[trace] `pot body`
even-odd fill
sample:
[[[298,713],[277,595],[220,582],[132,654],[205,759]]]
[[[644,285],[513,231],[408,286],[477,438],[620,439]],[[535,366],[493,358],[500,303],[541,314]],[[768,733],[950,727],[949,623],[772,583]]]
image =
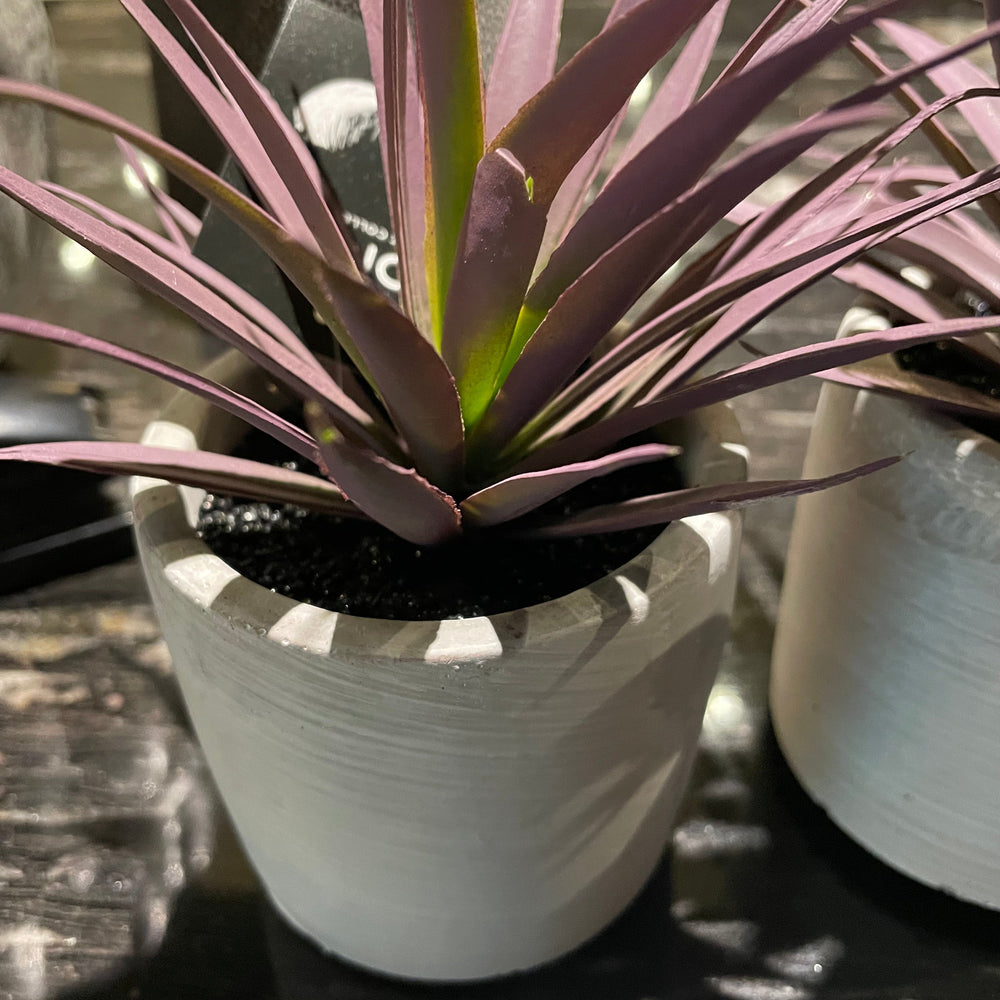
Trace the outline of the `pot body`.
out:
[[[1000,908],[1000,514],[1000,445],[949,419],[882,396],[828,384],[823,388],[806,461],[806,476],[846,468],[880,456],[907,453],[906,460],[874,476],[799,501],[787,564],[772,667],[771,706],[775,732],[788,762],[805,788],[841,827],[875,855],[918,880],[984,906]],[[844,333],[879,324],[869,311],[858,308],[847,316]]]
[[[444,980],[484,978],[538,965],[557,957],[603,929],[636,895],[658,863],[687,779],[733,600],[740,521],[735,514],[714,514],[671,524],[652,545],[613,575],[556,601],[490,617],[438,622],[381,621],[333,613],[274,594],[240,576],[206,548],[190,527],[202,494],[152,480],[134,481],[137,539],[148,583],[195,728],[239,835],[270,896],[289,921],[322,947],[364,967],[409,978]],[[734,423],[725,411],[713,411],[706,420],[683,427],[687,454],[707,482],[745,475]],[[146,434],[147,442],[176,447],[231,445],[237,427],[191,399],[178,401]]]

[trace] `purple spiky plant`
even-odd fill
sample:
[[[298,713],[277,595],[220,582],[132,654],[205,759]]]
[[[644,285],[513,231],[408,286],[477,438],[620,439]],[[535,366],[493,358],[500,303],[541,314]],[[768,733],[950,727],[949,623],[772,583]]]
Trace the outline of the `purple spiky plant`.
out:
[[[836,277],[865,293],[883,308],[888,318],[897,323],[930,322],[958,319],[973,312],[996,316],[1000,311],[1000,200],[995,193],[985,196],[974,210],[958,209],[894,236],[876,252],[837,270]],[[894,96],[908,113],[925,116],[922,129],[940,159],[930,165],[910,163],[874,167],[865,178],[873,204],[889,209],[922,193],[933,192],[977,173],[976,159],[1000,163],[1000,94],[993,78],[967,59],[961,57],[928,70],[927,77],[940,96],[930,103],[912,86],[901,87]],[[1000,421],[1000,320],[994,319],[995,327],[972,336],[942,339],[933,351],[911,352],[920,356],[902,364],[890,356],[880,356],[823,374],[824,378],[854,387],[871,389],[964,418]],[[925,60],[938,58],[946,47],[917,28],[889,18],[875,22],[885,40],[910,59]],[[888,71],[876,51],[857,38],[849,43],[856,56],[877,77]],[[976,142],[971,144],[928,110],[954,106],[965,130]],[[1000,2],[989,0],[983,5],[990,22],[1000,18]],[[934,368],[934,373],[919,370],[921,364]],[[998,54],[994,41],[994,65]]]
[[[855,190],[902,140],[930,122],[947,101],[893,117],[882,99],[1000,32],[996,27],[958,46],[929,53],[830,107],[727,156],[745,128],[819,62],[906,1],[888,0],[841,15],[846,0],[782,1],[714,79],[705,79],[729,0],[616,0],[600,33],[555,72],[561,0],[513,0],[487,82],[482,75],[474,0],[361,0],[379,106],[387,193],[400,256],[401,308],[375,290],[359,270],[345,226],[304,142],[190,0],[166,0],[202,58],[192,58],[141,0],[121,0],[227,145],[255,194],[253,201],[164,141],[84,101],[29,83],[1,80],[0,98],[34,101],[112,132],[200,192],[268,253],[324,320],[369,394],[347,392],[333,360],[308,350],[274,314],[190,252],[191,220],[162,194],[154,195],[168,235],[163,237],[67,190],[27,180],[0,166],[0,189],[238,350],[303,405],[301,426],[199,375],[159,359],[38,321],[0,315],[2,330],[87,349],[155,373],[239,416],[319,466],[320,477],[232,457],[106,442],[26,446],[0,451],[0,459],[33,461],[103,472],[135,473],[377,521],[416,545],[440,543],[470,529],[511,525],[555,496],[588,479],[676,453],[668,443],[622,443],[677,416],[759,388],[945,336],[973,337],[991,326],[985,318],[922,316],[912,325],[760,358],[720,374],[697,374],[717,354],[799,290],[943,214],[1000,191],[1000,168],[992,165],[878,206]],[[577,513],[561,523],[533,525],[537,535],[614,531],[822,488],[880,467],[889,459],[822,479],[686,488]],[[749,205],[749,196],[827,136],[849,132],[857,141],[794,194],[760,211]],[[602,169],[635,87],[660,59],[677,47],[677,58],[610,173]],[[607,177],[588,205],[584,199],[597,176]]]

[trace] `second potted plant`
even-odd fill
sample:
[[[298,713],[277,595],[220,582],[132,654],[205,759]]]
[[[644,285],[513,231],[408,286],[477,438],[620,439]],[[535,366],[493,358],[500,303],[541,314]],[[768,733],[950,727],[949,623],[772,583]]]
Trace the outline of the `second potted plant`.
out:
[[[855,483],[800,504],[797,510],[777,627],[771,686],[771,705],[776,734],[790,765],[808,791],[848,833],[883,860],[916,879],[972,902],[1000,909],[1000,649],[1000,340],[990,331],[973,341],[948,341],[834,373],[820,395],[805,470],[890,452],[910,452],[909,459],[869,484]],[[888,255],[857,263],[841,274],[868,296],[845,320],[842,337],[910,321],[997,313],[999,244],[994,227],[998,202],[989,196],[977,215],[956,212],[887,243]],[[984,73],[963,60],[930,74],[945,100],[967,94],[959,108],[985,149],[995,157],[1000,149],[995,117],[1000,95]],[[892,179],[872,177],[885,202],[937,186],[973,169],[965,145],[939,127],[931,136],[948,157],[949,167],[918,167]],[[910,57],[922,58],[941,50],[939,44],[910,26],[886,21],[881,27]]]

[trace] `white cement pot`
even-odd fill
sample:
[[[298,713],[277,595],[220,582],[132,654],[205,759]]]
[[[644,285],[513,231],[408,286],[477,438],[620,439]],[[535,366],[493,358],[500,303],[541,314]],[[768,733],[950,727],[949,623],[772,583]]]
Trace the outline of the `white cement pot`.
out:
[[[822,391],[806,460],[806,476],[848,467],[879,456],[912,452],[904,462],[880,474],[798,501],[779,615],[771,681],[771,709],[777,737],[789,764],[808,792],[846,832],[877,856],[913,878],[983,906],[1000,906],[1000,445],[951,420],[881,396],[827,384]],[[879,323],[871,313],[857,308],[847,315],[844,334]]]
[[[489,977],[545,963],[574,948],[606,926],[637,894],[658,863],[687,779],[733,601],[741,520],[734,514],[712,514],[675,523],[619,572],[558,600],[489,618],[409,623],[338,615],[276,595],[241,577],[206,548],[189,526],[202,494],[151,480],[136,480],[134,491],[138,545],[155,605],[200,742],[246,850],[274,903],[293,925],[325,949],[366,967],[403,977],[447,980]],[[705,419],[682,426],[686,459],[700,482],[745,476],[737,429],[727,411],[712,411]],[[211,449],[232,445],[237,427],[193,399],[179,399],[145,435],[146,442],[184,448],[198,440]]]

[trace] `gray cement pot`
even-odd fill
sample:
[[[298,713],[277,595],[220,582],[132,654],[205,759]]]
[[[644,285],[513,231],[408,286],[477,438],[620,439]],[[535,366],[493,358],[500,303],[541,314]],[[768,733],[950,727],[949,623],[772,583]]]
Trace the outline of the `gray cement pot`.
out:
[[[205,547],[189,526],[200,495],[159,481],[137,480],[134,492],[138,543],[149,586],[201,744],[247,851],[272,899],[291,923],[324,948],[363,966],[405,977],[451,981],[493,976],[549,962],[599,932],[634,898],[658,863],[689,774],[733,599],[741,521],[736,514],[714,514],[672,523],[649,547],[616,573],[558,600],[492,617],[440,622],[381,621],[334,614],[272,593],[238,575]],[[692,474],[704,483],[745,475],[736,428],[727,410],[715,410],[680,428]],[[200,440],[210,449],[231,445],[238,428],[197,401],[179,398],[145,436],[147,443],[185,448]],[[255,379],[240,376],[234,386],[252,389]]]
[[[911,453],[905,461],[877,475],[799,501],[788,559],[773,660],[771,706],[776,734],[788,761],[805,788],[843,829],[882,860],[916,879],[976,903],[1000,909],[1000,444],[949,419],[879,395],[828,385],[823,388],[807,455],[805,475],[817,475],[889,454]],[[885,323],[864,309],[849,312],[842,334]]]

